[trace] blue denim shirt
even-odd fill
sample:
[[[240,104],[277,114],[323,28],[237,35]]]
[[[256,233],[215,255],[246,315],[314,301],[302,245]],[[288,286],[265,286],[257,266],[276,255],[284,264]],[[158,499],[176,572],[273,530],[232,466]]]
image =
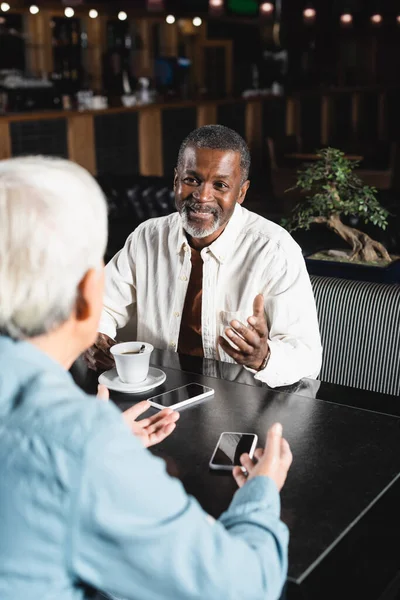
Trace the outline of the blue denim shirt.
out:
[[[228,599],[272,599],[278,597],[286,577],[288,532],[279,518],[279,496],[274,483],[267,477],[255,478],[238,490],[228,511],[216,522],[204,512],[196,500],[186,494],[180,481],[167,475],[164,461],[155,457],[132,435],[115,405],[88,396],[76,386],[68,372],[28,342],[15,342],[0,335],[0,600],[80,600],[88,597],[92,587],[131,600]]]

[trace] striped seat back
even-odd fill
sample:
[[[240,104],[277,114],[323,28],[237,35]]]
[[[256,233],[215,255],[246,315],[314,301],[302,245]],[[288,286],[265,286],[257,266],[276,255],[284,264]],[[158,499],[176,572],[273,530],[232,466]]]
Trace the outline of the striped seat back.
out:
[[[400,395],[400,285],[365,282],[317,276],[311,276],[311,280],[317,307],[323,348],[322,368],[319,378],[323,381],[389,394]]]

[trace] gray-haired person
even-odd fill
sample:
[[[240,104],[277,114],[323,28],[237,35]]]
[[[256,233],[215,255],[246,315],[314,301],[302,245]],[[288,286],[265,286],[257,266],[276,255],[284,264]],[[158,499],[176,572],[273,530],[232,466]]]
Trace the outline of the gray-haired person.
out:
[[[286,577],[288,531],[280,519],[279,494],[291,462],[291,451],[277,423],[268,432],[266,449],[257,449],[255,464],[245,455],[241,456],[248,478],[238,466],[233,473],[239,487],[228,510],[216,522],[205,513],[194,498],[188,496],[179,481],[166,475],[165,463],[144,448],[172,433],[177,414],[167,410],[162,419],[135,421],[136,409],[122,416],[114,404],[87,395],[76,386],[68,371],[73,361],[95,341],[101,311],[104,274],[102,259],[107,239],[106,202],[96,182],[84,169],[66,160],[29,157],[0,162],[0,600],[81,600],[92,597],[93,589],[130,600],[230,599],[267,600],[278,599]],[[149,406],[144,401],[138,413]]]

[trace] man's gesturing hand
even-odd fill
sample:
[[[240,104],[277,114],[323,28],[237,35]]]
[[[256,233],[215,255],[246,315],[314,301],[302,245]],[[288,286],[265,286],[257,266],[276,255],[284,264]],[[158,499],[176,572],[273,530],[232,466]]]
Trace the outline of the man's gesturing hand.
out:
[[[161,411],[151,417],[137,421],[136,420],[140,415],[148,410],[151,406],[148,401],[142,401],[123,412],[122,416],[134,435],[139,437],[145,447],[149,447],[161,442],[175,429],[176,423],[180,416],[178,412],[168,408]],[[98,385],[98,391],[97,396],[101,401],[109,401],[109,392],[107,387],[103,385]]]
[[[233,475],[239,487],[243,486],[245,482],[257,476],[269,476],[275,483],[280,492],[285,482],[288,471],[292,462],[292,455],[289,444],[282,436],[282,424],[276,423],[268,430],[265,450],[259,448],[255,451],[254,455],[256,462],[251,459],[248,454],[243,454],[240,458],[241,463],[247,472],[247,477],[240,467],[236,466],[233,470]]]
[[[94,345],[87,350],[84,354],[84,358],[89,368],[96,371],[100,370],[104,371],[113,368],[115,365],[114,359],[109,350],[117,342],[105,334],[99,333]]]
[[[178,412],[171,409],[167,408],[148,418],[137,421],[136,420],[140,415],[148,410],[151,406],[148,401],[142,401],[128,409],[122,415],[131,430],[142,442],[145,447],[149,447],[161,442],[176,428],[176,422],[180,416]]]
[[[253,315],[248,318],[248,326],[234,320],[230,323],[231,327],[227,328],[225,331],[226,336],[237,346],[237,350],[230,345],[224,338],[220,336],[219,343],[225,352],[238,363],[257,370],[259,370],[269,353],[268,338],[268,327],[264,310],[264,299],[262,294],[258,294],[254,299],[253,308]]]

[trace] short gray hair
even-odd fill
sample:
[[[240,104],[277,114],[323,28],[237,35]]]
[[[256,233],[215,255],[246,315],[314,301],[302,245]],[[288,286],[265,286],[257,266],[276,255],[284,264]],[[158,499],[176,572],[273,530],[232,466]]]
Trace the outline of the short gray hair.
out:
[[[105,198],[98,184],[86,170],[74,163],[67,160],[38,156],[0,160],[0,333],[16,339],[28,338],[47,333],[68,320],[74,308],[78,293],[78,285],[87,271],[92,268],[101,269],[107,238],[107,207]]]
[[[215,124],[213,125],[206,125],[194,130],[186,137],[182,143],[178,155],[177,166],[179,169],[182,165],[184,153],[187,147],[200,148],[208,148],[218,150],[232,151],[240,154],[240,163],[242,174],[242,184],[248,179],[251,160],[249,149],[244,139],[235,131],[223,125]]]

